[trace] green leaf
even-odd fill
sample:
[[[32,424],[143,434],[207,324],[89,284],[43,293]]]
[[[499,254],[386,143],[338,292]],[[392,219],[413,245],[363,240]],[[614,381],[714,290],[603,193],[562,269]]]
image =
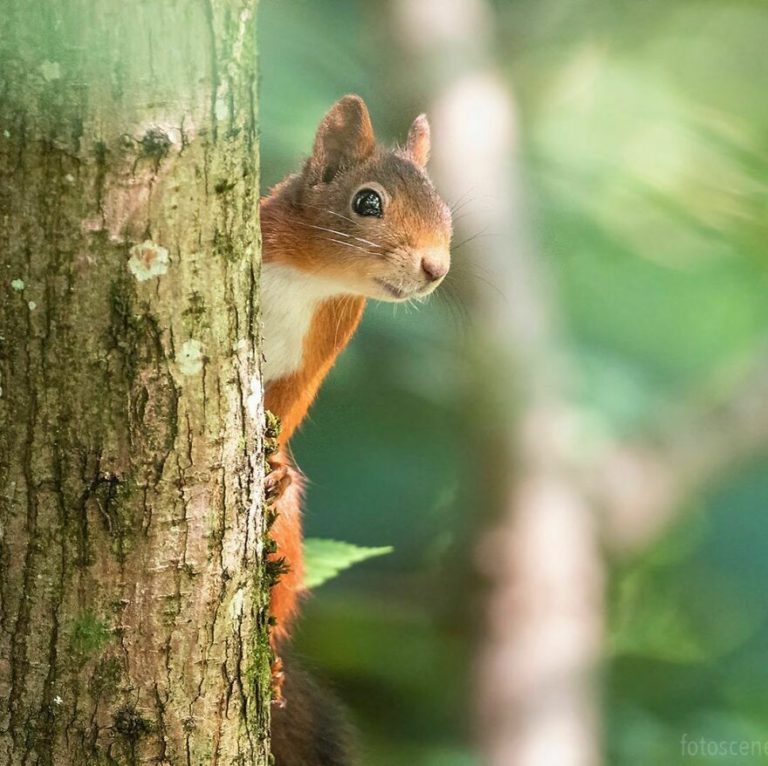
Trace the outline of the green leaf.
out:
[[[314,588],[326,582],[353,565],[371,558],[391,553],[394,549],[390,546],[378,547],[363,547],[348,543],[328,539],[308,538],[304,540],[305,578],[305,585],[309,588]]]

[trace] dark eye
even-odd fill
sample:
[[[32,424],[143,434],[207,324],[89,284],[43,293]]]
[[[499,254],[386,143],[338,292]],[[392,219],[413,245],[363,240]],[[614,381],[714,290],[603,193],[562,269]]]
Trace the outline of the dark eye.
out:
[[[375,191],[369,188],[365,188],[358,191],[355,195],[352,201],[352,208],[357,215],[366,216],[382,217],[383,213],[383,206],[381,196]]]

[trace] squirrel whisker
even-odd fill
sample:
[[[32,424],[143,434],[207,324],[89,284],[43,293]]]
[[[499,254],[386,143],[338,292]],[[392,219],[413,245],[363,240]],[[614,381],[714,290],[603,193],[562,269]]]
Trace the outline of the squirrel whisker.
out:
[[[301,203],[305,206],[314,208],[338,217],[353,224],[357,222],[350,217],[333,210],[316,205],[312,205],[308,203]],[[358,236],[339,232],[335,232],[337,233],[350,238],[360,241],[373,247],[384,248],[385,245],[371,241],[367,239]]]
[[[485,236],[492,236],[492,232],[488,232],[488,226],[480,231],[473,234],[460,241],[459,243],[451,246],[451,252],[453,253],[462,247],[478,238]]]
[[[349,237],[350,235],[340,231],[330,228],[307,223],[302,221],[295,221],[294,223],[310,228],[334,234],[340,236],[345,237]]]
[[[336,216],[351,223],[358,223],[350,217],[333,210],[321,205],[315,205],[308,203],[300,203],[306,207],[310,207]]]
[[[463,194],[450,205],[449,208],[452,214],[453,215],[469,203],[473,201],[473,190],[469,190]]]
[[[325,206],[312,204],[310,203],[304,202],[299,204],[304,207],[310,207],[314,209],[334,215],[352,223],[358,223],[350,217],[345,215],[329,209]]]
[[[378,255],[372,251],[365,248],[359,245],[349,242],[332,238],[324,238],[328,241],[330,241],[356,249],[370,255]]]
[[[384,245],[376,243],[364,238],[353,235],[347,235],[354,239],[374,247],[383,248]],[[331,210],[326,210],[324,211],[341,218],[350,222],[355,223],[355,221],[349,217]]]
[[[327,227],[319,226],[299,221],[295,221],[300,225],[310,228],[326,232],[350,239],[355,239],[375,247],[383,249],[383,247],[367,240]],[[368,250],[352,243],[340,241],[335,239],[327,238],[328,240],[354,247],[370,254],[375,254]]]

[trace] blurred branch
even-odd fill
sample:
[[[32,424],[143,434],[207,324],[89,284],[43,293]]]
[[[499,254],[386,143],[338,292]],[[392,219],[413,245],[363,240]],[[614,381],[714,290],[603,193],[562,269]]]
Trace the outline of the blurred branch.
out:
[[[687,407],[667,417],[662,428],[654,436],[643,441],[612,444],[591,466],[590,481],[597,500],[605,512],[605,533],[609,545],[619,553],[629,553],[650,544],[680,513],[687,498],[768,447],[768,350],[746,374],[723,393],[716,402],[696,407]]]

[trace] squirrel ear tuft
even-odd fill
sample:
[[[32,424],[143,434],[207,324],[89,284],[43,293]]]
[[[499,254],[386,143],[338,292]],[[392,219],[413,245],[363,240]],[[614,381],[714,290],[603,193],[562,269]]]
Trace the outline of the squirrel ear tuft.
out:
[[[429,159],[431,143],[430,138],[430,128],[429,123],[425,114],[420,114],[413,122],[409,130],[407,138],[406,149],[408,154],[415,164],[423,168],[425,167]]]
[[[329,182],[340,169],[362,161],[369,157],[375,151],[375,141],[373,129],[367,107],[363,99],[355,95],[346,95],[334,104],[320,123],[316,134],[310,168],[317,181]]]

